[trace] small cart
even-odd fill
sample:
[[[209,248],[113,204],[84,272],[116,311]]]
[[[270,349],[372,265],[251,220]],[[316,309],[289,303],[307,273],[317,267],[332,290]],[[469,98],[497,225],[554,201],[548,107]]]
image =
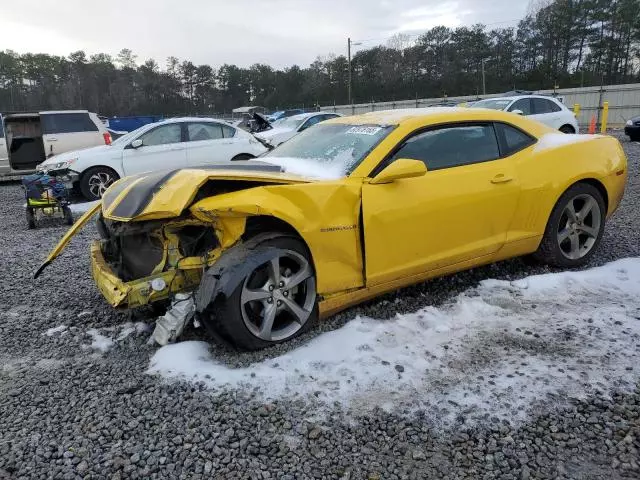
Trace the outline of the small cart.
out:
[[[25,175],[22,179],[22,184],[25,191],[26,205],[26,217],[29,230],[36,228],[38,218],[61,216],[67,225],[71,225],[75,222],[70,208],[69,193],[64,184],[55,177],[44,174]]]

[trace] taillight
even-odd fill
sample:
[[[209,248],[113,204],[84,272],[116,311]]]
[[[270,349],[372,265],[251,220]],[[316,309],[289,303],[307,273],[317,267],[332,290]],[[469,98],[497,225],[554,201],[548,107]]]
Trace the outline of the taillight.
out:
[[[105,144],[105,145],[109,145],[112,143],[112,139],[110,134],[109,132],[105,132],[104,134],[103,132],[103,137]]]

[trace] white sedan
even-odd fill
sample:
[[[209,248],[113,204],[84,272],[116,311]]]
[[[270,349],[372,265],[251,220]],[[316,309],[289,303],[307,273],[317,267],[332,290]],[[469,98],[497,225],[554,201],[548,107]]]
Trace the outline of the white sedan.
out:
[[[247,160],[258,156],[267,151],[264,145],[249,133],[223,122],[205,118],[177,118],[146,125],[117,139],[109,145],[69,152],[51,157],[38,166],[38,170],[61,178],[69,187],[78,186],[83,196],[90,200],[100,199],[107,188],[119,178],[143,172],[194,167],[220,162],[239,160]]]
[[[329,112],[312,112],[292,116],[281,119],[271,124],[273,128],[254,134],[264,140],[275,147],[310,127],[325,120],[341,116],[340,114]]]
[[[522,95],[518,96],[491,98],[476,102],[469,108],[486,108],[511,112],[529,117],[546,125],[567,134],[575,133],[579,133],[579,129],[577,120],[573,112],[566,107],[562,102],[553,97],[540,95]]]

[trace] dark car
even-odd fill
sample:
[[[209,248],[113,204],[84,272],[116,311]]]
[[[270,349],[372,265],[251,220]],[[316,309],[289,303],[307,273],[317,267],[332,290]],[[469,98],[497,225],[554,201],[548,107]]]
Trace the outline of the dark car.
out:
[[[636,116],[627,121],[625,128],[625,134],[630,137],[630,141],[640,141],[640,116]]]

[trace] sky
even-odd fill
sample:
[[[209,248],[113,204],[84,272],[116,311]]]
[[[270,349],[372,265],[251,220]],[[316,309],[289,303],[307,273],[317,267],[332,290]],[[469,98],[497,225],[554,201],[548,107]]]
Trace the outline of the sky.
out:
[[[296,64],[306,66],[319,56],[330,54],[346,54],[348,36],[361,45],[354,46],[354,51],[382,43],[396,33],[415,34],[437,25],[453,27],[483,23],[492,28],[514,26],[526,13],[530,0],[492,0],[481,2],[474,0],[188,0],[181,2],[166,0],[111,0],[107,2],[90,2],[86,0],[21,0],[19,8],[1,8],[8,0],[0,0],[1,13],[0,20],[0,50],[9,49],[22,53],[46,53],[65,56],[74,51],[83,50],[89,54],[102,52],[114,55],[123,48],[129,48],[137,55],[139,63],[151,57],[163,66],[168,56],[214,66],[230,63],[245,67],[255,63],[264,63],[280,68]]]

